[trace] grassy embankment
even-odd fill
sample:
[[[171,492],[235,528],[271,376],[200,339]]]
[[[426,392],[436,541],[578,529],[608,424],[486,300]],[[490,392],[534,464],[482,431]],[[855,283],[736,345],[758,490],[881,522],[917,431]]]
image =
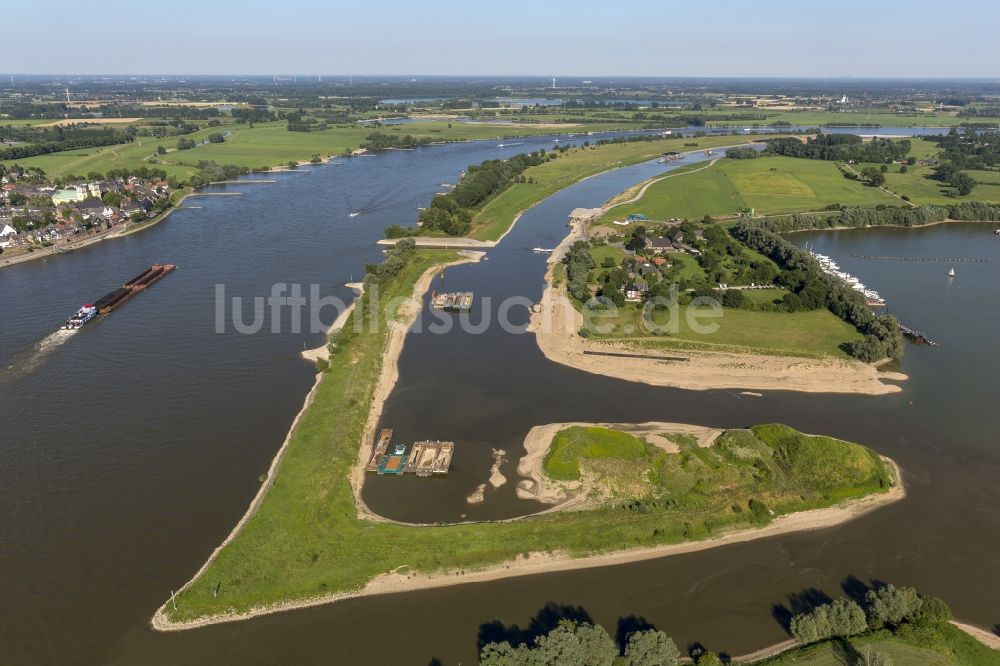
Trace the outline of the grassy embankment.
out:
[[[579,556],[622,549],[703,539],[728,528],[758,526],[771,516],[753,516],[748,509],[733,510],[729,500],[721,504],[708,500],[724,490],[697,483],[680,497],[690,505],[660,503],[642,512],[617,504],[592,510],[551,514],[508,523],[415,527],[359,519],[348,475],[358,456],[359,445],[387,341],[384,325],[378,333],[370,330],[349,336],[325,375],[289,444],[272,485],[256,513],[189,588],[178,595],[176,611],[169,603],[164,612],[175,622],[246,611],[275,604],[299,602],[361,589],[370,579],[388,571],[455,572],[506,562],[523,553],[562,551]],[[708,474],[743,479],[745,492],[756,492],[777,514],[830,505],[840,500],[880,491],[887,474],[876,457],[862,447],[824,438],[808,438],[774,425],[758,430],[766,440],[746,434],[733,435],[734,441],[747,440],[759,456],[774,451],[767,472],[796,487],[794,493],[783,493],[771,479],[755,480],[739,449],[730,451],[731,460],[695,452],[676,459],[688,480]],[[449,252],[418,252],[396,278],[383,287],[382,303],[407,294],[424,271],[455,256]],[[677,489],[682,481],[664,479]]]
[[[131,143],[93,148],[83,148],[5,162],[42,168],[49,176],[84,175],[90,171],[105,172],[111,169],[134,169],[144,166],[154,166],[180,178],[188,177],[197,171],[197,163],[202,160],[214,161],[219,164],[232,164],[253,169],[285,165],[290,161],[307,161],[314,155],[328,156],[344,154],[359,147],[375,131],[401,135],[409,134],[418,138],[426,137],[436,141],[459,141],[559,133],[560,129],[524,126],[514,127],[502,124],[473,124],[454,122],[432,121],[376,128],[355,126],[347,127],[335,126],[323,131],[307,132],[289,132],[284,121],[255,124],[252,128],[247,124],[229,124],[206,128],[184,136],[200,143],[194,148],[183,151],[174,150],[179,137],[138,137]],[[638,124],[616,122],[585,129],[594,131],[615,128],[639,128]],[[201,144],[210,134],[232,132],[222,144]],[[156,155],[157,145],[162,145],[171,152],[161,156]],[[571,131],[578,128],[567,127],[565,131]]]
[[[858,653],[875,652],[887,655],[895,665],[904,666],[1000,666],[1000,653],[982,644],[952,625],[946,623],[941,625],[924,627],[908,626],[895,634],[885,630],[847,639],[832,639],[813,645],[794,648],[773,658],[752,662],[757,666],[841,666],[846,663],[854,663]]]
[[[473,227],[470,236],[479,240],[496,240],[510,228],[518,214],[556,192],[585,178],[609,170],[653,159],[669,151],[695,151],[748,142],[760,137],[744,136],[716,136],[682,140],[674,138],[651,141],[640,141],[570,149],[554,160],[527,169],[523,175],[536,181],[532,183],[514,183],[486,204],[473,219]]]

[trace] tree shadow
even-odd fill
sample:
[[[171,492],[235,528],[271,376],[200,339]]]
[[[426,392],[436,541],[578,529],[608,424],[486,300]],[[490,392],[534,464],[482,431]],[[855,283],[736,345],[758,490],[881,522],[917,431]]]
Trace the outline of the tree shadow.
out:
[[[841,588],[846,596],[860,605],[865,603],[867,593],[873,588],[871,585],[867,584],[857,577],[853,575],[849,575],[841,584]]]
[[[431,658],[431,659],[428,664],[428,666],[443,666],[443,662],[440,659],[436,658]]]
[[[833,600],[824,592],[816,588],[806,588],[798,592],[787,594],[787,604],[774,604],[771,608],[772,617],[790,634],[790,625],[792,617],[799,614],[809,612],[818,606],[829,603]]]
[[[845,666],[853,666],[858,663],[862,655],[849,641],[843,638],[837,638],[833,640],[832,650],[836,659]]]
[[[522,628],[518,624],[505,625],[501,620],[493,620],[480,625],[478,633],[477,644],[480,651],[486,644],[494,642],[506,642],[515,647],[522,644],[530,644],[540,636],[544,635],[556,628],[561,620],[569,620],[580,623],[588,623],[593,624],[593,620],[587,611],[580,606],[565,605],[549,602],[532,617],[526,627]]]
[[[621,651],[624,651],[627,644],[628,637],[631,633],[657,629],[654,625],[649,622],[643,617],[634,615],[624,617],[619,617],[615,639]]]

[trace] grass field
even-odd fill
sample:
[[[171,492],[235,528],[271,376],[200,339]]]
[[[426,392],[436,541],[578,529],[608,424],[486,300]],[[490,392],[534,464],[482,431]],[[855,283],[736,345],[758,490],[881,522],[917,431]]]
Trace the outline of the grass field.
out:
[[[852,326],[825,309],[799,312],[777,312],[722,308],[720,318],[703,317],[693,320],[696,325],[717,325],[717,330],[704,334],[693,329],[688,317],[709,312],[709,308],[681,305],[676,308],[676,331],[665,335],[648,335],[648,325],[642,321],[642,310],[629,303],[612,314],[602,313],[594,321],[596,326],[606,327],[597,338],[640,340],[646,346],[655,347],[716,350],[813,357],[828,356],[847,358],[847,354],[840,348],[842,343],[862,338],[861,334]],[[779,290],[763,290],[759,292],[745,292],[753,300],[772,300],[779,295]],[[658,326],[669,326],[671,314],[669,310],[653,311],[653,322]]]
[[[748,511],[731,511],[731,502],[709,504],[694,502],[703,492],[725,492],[704,483],[690,490],[691,506],[660,504],[641,513],[616,504],[585,511],[555,513],[507,523],[415,528],[359,519],[348,477],[356,456],[385,350],[386,326],[348,336],[300,421],[265,499],[241,532],[227,545],[190,587],[178,596],[176,611],[170,604],[165,610],[174,620],[185,620],[359,589],[375,575],[393,570],[430,572],[466,570],[509,560],[522,553],[562,551],[577,555],[704,538],[725,528],[760,524]],[[774,447],[793,446],[795,462],[781,478],[795,478],[795,492],[778,494],[776,485],[753,486],[751,469],[736,461],[721,466],[731,476],[744,478],[744,491],[769,498],[775,514],[837,503],[841,499],[880,491],[885,470],[876,465],[877,458],[862,447],[823,438],[814,441],[787,429],[769,427],[756,431],[755,439]],[[426,270],[455,256],[443,251],[417,252],[397,277],[383,288],[382,303],[410,293],[416,280]],[[702,476],[695,469],[711,467],[694,455],[689,479]],[[831,465],[817,482],[808,470]],[[862,468],[871,473],[864,478],[852,476]]]
[[[854,647],[857,651],[869,650],[887,655],[892,659],[892,663],[908,666],[961,666],[949,657],[931,650],[908,645],[890,640],[871,641]],[[782,658],[764,663],[783,666],[844,666],[845,652],[843,644],[833,643],[826,643],[811,650],[793,653]]]
[[[653,159],[667,151],[684,151],[693,149],[677,139],[665,139],[658,141],[646,141],[606,145],[581,149],[572,149],[555,160],[527,169],[524,175],[538,181],[533,184],[513,184],[496,197],[487,203],[474,219],[474,228],[470,235],[478,240],[496,240],[509,228],[518,213],[528,208],[554,193],[586,177],[612,169]],[[700,150],[752,141],[753,137],[703,137],[686,143],[697,143]]]
[[[736,215],[740,209],[754,209],[757,214],[781,213],[820,210],[833,203],[852,206],[899,205],[899,200],[884,192],[844,178],[833,162],[782,157],[768,157],[749,160],[721,159],[710,168],[676,178],[669,178],[651,185],[643,197],[634,203],[615,207],[600,219],[602,223],[621,218],[633,213],[642,213],[654,220],[677,218],[697,219],[707,215],[717,216]]]
[[[645,459],[649,452],[647,444],[640,439],[627,433],[606,428],[596,427],[574,427],[558,432],[552,442],[550,450],[544,461],[544,469],[550,478],[558,480],[576,480],[580,478],[580,467],[581,459],[594,459],[609,458],[622,459],[631,461]]]
[[[946,195],[952,188],[930,177],[933,173],[933,167],[918,164],[907,167],[907,173],[900,173],[900,165],[890,165],[886,174],[886,187],[901,196],[906,195],[913,204],[952,205],[967,200],[994,202],[1000,202],[1000,172],[988,171],[966,170],[967,173],[977,181],[977,185],[969,196],[961,198],[950,197]],[[941,151],[936,144],[927,140],[913,139],[910,155],[920,160],[935,156]],[[877,168],[881,165],[860,164],[853,167],[859,171],[866,166],[873,166]]]

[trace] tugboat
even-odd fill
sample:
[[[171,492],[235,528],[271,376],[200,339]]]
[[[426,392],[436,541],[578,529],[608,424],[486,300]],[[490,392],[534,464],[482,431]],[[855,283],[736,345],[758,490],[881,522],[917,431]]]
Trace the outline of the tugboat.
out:
[[[63,327],[64,329],[73,330],[78,329],[93,320],[98,316],[98,310],[93,304],[86,304],[66,321]]]

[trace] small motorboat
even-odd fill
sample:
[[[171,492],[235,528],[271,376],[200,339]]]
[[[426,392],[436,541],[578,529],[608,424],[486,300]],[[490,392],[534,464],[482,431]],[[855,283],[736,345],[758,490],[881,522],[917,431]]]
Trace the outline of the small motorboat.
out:
[[[951,268],[948,273],[948,277],[950,278],[954,278],[956,275],[954,268]]]

